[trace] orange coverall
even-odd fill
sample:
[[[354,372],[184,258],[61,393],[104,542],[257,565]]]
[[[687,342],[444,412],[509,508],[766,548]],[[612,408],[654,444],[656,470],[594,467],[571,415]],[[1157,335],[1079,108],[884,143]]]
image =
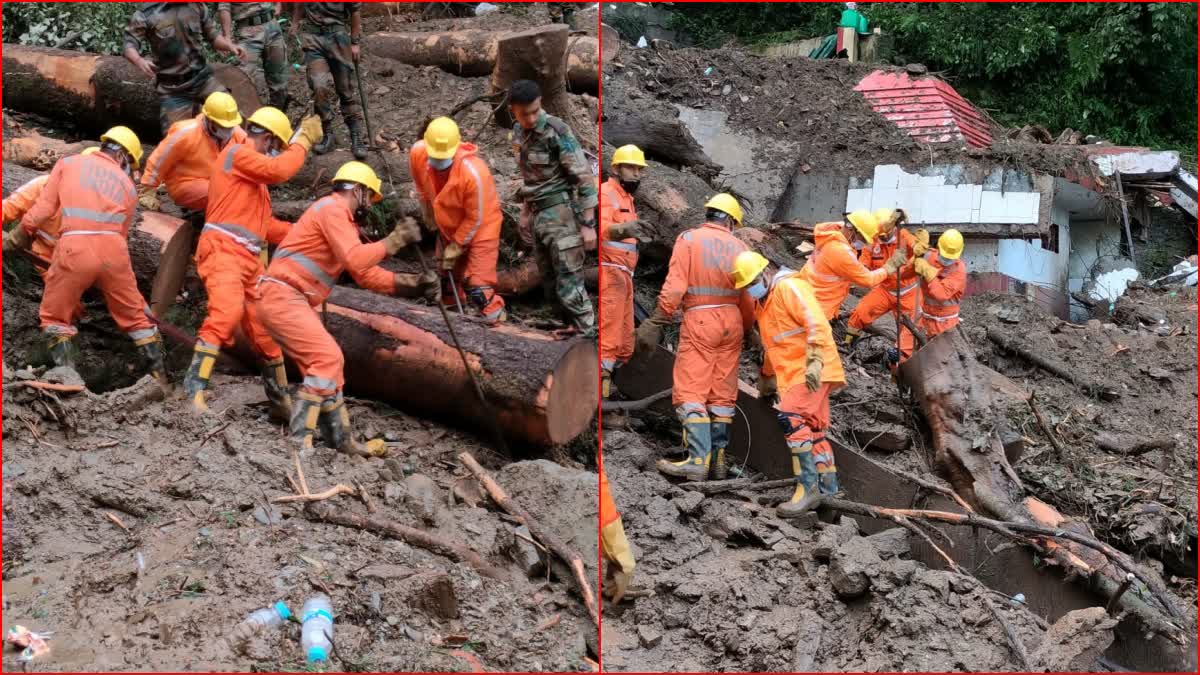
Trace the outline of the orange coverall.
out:
[[[384,241],[362,244],[350,209],[334,194],[314,203],[300,218],[274,254],[269,267],[258,283],[259,293],[253,303],[259,322],[297,365],[303,376],[301,391],[325,398],[340,392],[344,385],[344,356],[337,343],[324,327],[316,308],[326,299],[342,273],[347,270],[361,288],[385,295],[395,295],[395,275],[377,265],[388,255]]]
[[[858,304],[848,320],[848,326],[861,331],[881,316],[894,314],[896,306],[896,275],[886,275],[883,281],[868,292]],[[896,252],[898,244],[904,249],[906,259],[911,256],[916,240],[908,230],[897,228],[892,230],[890,240],[882,240],[877,237],[876,242],[861,253],[860,261],[869,270],[882,269],[887,260]],[[920,279],[909,265],[900,269],[900,310],[915,321],[916,293]],[[901,360],[907,359],[912,353],[914,342],[913,336],[907,328],[900,327],[900,344]]]
[[[61,159],[55,165],[38,199],[19,224],[31,238],[54,217],[61,217],[60,239],[53,253],[50,267],[45,276],[45,289],[39,312],[42,330],[51,334],[73,336],[78,332],[73,323],[83,292],[94,286],[100,290],[116,324],[136,342],[157,335],[157,329],[149,318],[149,309],[137,286],[128,250],[128,231],[135,214],[137,195],[132,181],[115,160],[102,152],[86,156],[76,155]]]
[[[744,330],[753,323],[754,303],[748,294],[734,288],[731,275],[734,259],[748,247],[722,225],[707,223],[680,234],[676,239],[667,276],[658,298],[658,310],[669,317],[682,308],[683,318],[673,373],[673,402],[680,417],[684,418],[690,413],[704,415],[710,411],[715,420],[727,424],[732,419],[737,392],[737,373]]]
[[[759,313],[758,325],[765,351],[762,373],[766,376],[774,376],[781,396],[777,409],[793,459],[794,472],[808,491],[818,486],[823,494],[837,493],[836,467],[832,450],[823,433],[830,423],[830,392],[845,385],[845,375],[829,323],[825,317],[811,285],[801,273],[788,273],[776,277],[766,301]],[[822,356],[821,385],[816,392],[809,391],[805,379],[808,352],[811,348]]]
[[[920,320],[918,326],[931,338],[954,327],[959,324],[959,303],[965,292],[967,280],[966,266],[961,259],[953,261],[949,266],[942,266],[936,248],[926,253],[926,261],[940,272],[932,281],[927,282],[922,278],[920,284],[920,295],[918,303]]]
[[[422,202],[431,207],[440,232],[438,252],[448,242],[455,242],[464,249],[452,272],[461,301],[468,298],[490,322],[498,320],[505,306],[504,299],[495,292],[502,216],[494,179],[485,161],[477,155],[476,145],[461,142],[456,152],[454,162],[448,171],[440,172],[429,166],[425,141],[418,141],[410,151],[410,172]],[[450,305],[456,304],[448,286],[443,292],[443,301]]]
[[[44,280],[48,271],[61,229],[61,213],[56,213],[37,229],[29,250],[35,258],[35,268]],[[3,222],[20,221],[31,208],[41,194],[49,179],[49,174],[43,174],[32,179],[10,194],[3,202]],[[81,301],[73,311],[70,323],[75,324],[83,315],[83,305]]]
[[[211,177],[211,189],[205,224],[199,239],[195,256],[198,274],[204,282],[208,296],[207,315],[197,334],[198,340],[215,349],[232,344],[235,330],[240,325],[257,353],[268,362],[282,357],[281,349],[261,327],[249,300],[257,293],[255,282],[264,271],[268,244],[279,244],[290,231],[291,224],[273,217],[267,185],[283,182],[296,174],[303,164],[306,152],[302,145],[294,144],[275,158],[256,152],[251,145],[231,141],[217,157]]]
[[[818,223],[814,228],[814,249],[801,272],[809,283],[817,300],[820,304],[827,320],[831,321],[837,317],[841,305],[848,294],[851,284],[871,288],[883,282],[887,275],[886,269],[869,270],[860,261],[857,254],[841,232],[843,225],[839,222]]]
[[[205,119],[202,114],[194,118],[181,121],[171,126],[166,137],[155,148],[147,160],[140,182],[142,186],[156,188],[164,183],[171,199],[182,208],[204,211],[207,205],[210,188],[210,177],[214,167],[214,162],[220,151],[216,143],[205,130]],[[240,127],[235,127],[230,143],[244,143],[247,135]]]
[[[612,225],[637,220],[633,196],[626,192],[615,177],[610,177],[601,187],[599,227],[600,231],[599,257],[600,267],[600,319],[599,352],[602,370],[610,374],[619,365],[631,358],[634,350],[633,273],[638,261],[637,241],[634,237],[612,242],[608,238],[608,230]]]

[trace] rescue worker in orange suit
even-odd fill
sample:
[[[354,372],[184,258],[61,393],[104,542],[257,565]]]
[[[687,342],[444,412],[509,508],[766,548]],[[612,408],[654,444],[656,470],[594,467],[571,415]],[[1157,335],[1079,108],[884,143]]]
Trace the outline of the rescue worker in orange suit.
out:
[[[34,258],[35,268],[44,281],[52,259],[53,252],[58,242],[60,234],[62,218],[60,210],[44,222],[36,231],[29,248],[29,252]],[[3,223],[19,222],[32,207],[42,193],[51,174],[41,174],[19,187],[3,200]],[[14,244],[14,238],[18,236],[19,228],[14,228],[5,234],[3,249],[6,252],[23,250]],[[83,306],[81,301],[71,314],[71,323],[76,324],[83,315]],[[91,147],[84,150],[79,154],[86,156],[99,151],[99,147]]]
[[[673,371],[673,403],[683,428],[683,441],[689,456],[680,463],[661,459],[656,465],[660,472],[692,481],[706,480],[711,466],[713,480],[726,477],[725,455],[737,397],[737,371],[745,330],[753,324],[754,303],[746,293],[734,288],[731,277],[734,261],[747,247],[732,231],[742,225],[743,212],[735,197],[722,192],[705,203],[707,223],[677,236],[666,279],[659,295],[656,311],[637,329],[636,348],[640,351],[652,350],[658,343],[662,329],[679,309],[684,313]]]
[[[928,250],[929,236],[926,230],[920,229],[914,234],[901,227],[908,219],[902,209],[879,209],[873,214],[879,227],[874,243],[862,251],[860,261],[868,270],[882,269],[888,260],[898,251],[902,252],[906,260],[923,254]],[[864,329],[881,316],[895,314],[897,305],[897,278],[893,272],[864,296],[850,316],[844,341],[847,346],[852,346],[861,336]],[[900,311],[915,322],[916,292],[919,278],[907,265],[900,268],[899,285]],[[913,336],[907,328],[900,326],[900,359],[906,359],[911,355],[913,347]]]
[[[210,178],[217,155],[229,142],[244,143],[247,135],[240,127],[242,120],[236,102],[229,93],[217,92],[207,96],[201,114],[193,118],[175,123],[162,141],[149,156],[139,185],[139,205],[146,210],[161,210],[157,193],[159,186],[165,185],[168,194],[179,207],[202,213],[206,210],[210,188]]]
[[[923,257],[913,259],[912,269],[921,278],[918,301],[918,327],[930,338],[951,329],[959,324],[959,304],[966,290],[967,276],[966,266],[961,259],[964,245],[962,234],[957,229],[948,229],[938,237],[936,250],[931,250]]]
[[[636,564],[629,542],[625,534],[622,521],[611,494],[611,489],[601,462],[600,471],[600,523],[602,547],[605,559],[608,563],[604,586],[604,595],[608,596],[614,604],[619,603],[628,591],[632,581]]]
[[[294,362],[303,376],[290,421],[290,434],[305,450],[312,449],[314,432],[320,423],[326,443],[344,452],[361,455],[382,455],[385,449],[381,439],[373,439],[363,446],[354,439],[342,392],[344,381],[344,356],[338,344],[325,328],[317,310],[330,293],[342,273],[347,271],[361,288],[387,295],[414,296],[420,293],[435,300],[439,282],[436,274],[416,275],[390,272],[378,265],[384,258],[421,239],[420,227],[411,219],[402,220],[384,240],[368,244],[361,243],[356,220],[363,220],[370,205],[382,199],[380,180],[370,166],[353,160],[343,165],[332,180],[333,193],[317,201],[303,214],[274,253],[268,270],[258,281],[259,294],[251,302],[260,323]]]
[[[83,293],[89,288],[98,287],[117,326],[135,342],[153,377],[163,386],[167,386],[161,337],[148,315],[148,306],[138,290],[126,241],[136,210],[137,198],[132,176],[143,158],[142,144],[132,130],[118,125],[101,136],[100,152],[66,157],[56,163],[40,195],[11,235],[13,247],[27,249],[37,232],[56,216],[61,218],[58,242],[53,251],[50,268],[45,275],[45,288],[39,312],[42,329],[48,341],[54,365],[74,368],[74,336],[79,332],[72,322]]]
[[[423,138],[410,149],[410,172],[415,184],[426,229],[439,232],[437,257],[442,278],[442,302],[453,309],[469,301],[492,326],[507,320],[504,300],[496,291],[502,213],[494,179],[485,161],[477,155],[477,146],[461,142],[460,130],[453,119],[440,117],[430,121]]]
[[[278,244],[288,233],[292,224],[274,218],[267,186],[286,181],[299,171],[310,148],[323,137],[320,122],[316,116],[305,117],[296,133],[284,113],[272,107],[262,107],[247,119],[246,141],[229,143],[216,157],[211,176],[211,188],[205,219],[195,254],[198,273],[204,283],[208,296],[207,314],[197,334],[193,358],[184,382],[185,392],[195,412],[208,411],[205,395],[219,350],[233,344],[235,331],[239,325],[262,364],[262,377],[274,420],[290,420],[291,405],[282,351],[257,322],[250,299],[256,294],[256,280],[265,270],[268,244]]]
[[[600,187],[600,237],[599,252],[601,292],[599,351],[602,379],[602,395],[606,400],[611,395],[612,372],[632,357],[634,350],[634,297],[633,274],[638,261],[637,240],[641,225],[637,217],[634,198],[646,165],[643,151],[635,145],[625,145],[615,150],[611,163],[614,172]]]
[[[806,277],[828,321],[836,318],[852,284],[872,289],[894,274],[907,260],[901,251],[895,252],[881,268],[872,270],[863,265],[858,256],[876,237],[879,228],[873,214],[864,210],[848,213],[843,221],[819,223],[814,228],[814,249],[800,273]]]
[[[765,352],[758,386],[760,398],[780,397],[775,406],[791,457],[795,488],[791,499],[777,508],[776,515],[782,518],[795,518],[819,505],[823,497],[835,495],[839,490],[832,448],[823,435],[830,423],[830,393],[845,385],[845,376],[830,325],[822,310],[811,285],[805,276],[784,268],[778,270],[759,254],[749,251],[741,254],[735,262],[733,274],[735,285],[760,302],[757,321]]]

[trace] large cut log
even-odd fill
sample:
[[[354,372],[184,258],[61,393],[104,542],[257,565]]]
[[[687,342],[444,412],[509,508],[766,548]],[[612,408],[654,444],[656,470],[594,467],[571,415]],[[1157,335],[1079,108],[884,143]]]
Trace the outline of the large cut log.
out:
[[[3,107],[33,113],[53,119],[72,122],[82,130],[99,133],[115,125],[127,125],[136,131],[144,143],[160,139],[158,97],[153,82],[122,57],[5,43],[3,47]],[[244,114],[248,115],[258,108],[260,103],[253,81],[235,66],[213,63],[216,78],[229,89]]]
[[[31,180],[44,173],[44,172],[28,168],[8,161],[4,161],[2,174],[3,192],[4,198]]]
[[[325,305],[324,323],[342,348],[346,360],[345,373],[348,393],[387,402],[408,411],[485,432],[490,429],[489,410],[477,400],[470,378],[453,343],[439,310],[349,287],[337,287]],[[595,412],[599,394],[597,377],[598,358],[595,346],[587,340],[556,340],[546,333],[509,326],[489,328],[476,318],[452,316],[457,334],[503,433],[513,440],[541,445],[568,443],[587,428]],[[156,282],[161,257],[179,235],[180,221],[144,220],[131,236],[130,248],[134,269],[146,296]]]
[[[650,225],[642,231],[646,241],[639,248],[641,259],[645,265],[664,263],[669,259],[676,237],[683,231],[704,223],[704,204],[716,191],[701,178],[688,172],[682,172],[653,160],[648,160],[648,165],[634,198],[638,216]],[[604,146],[602,166],[610,167],[613,148],[610,144],[608,122],[604,121]],[[605,104],[606,114],[608,106],[607,100]]]
[[[536,260],[530,259],[515,267],[498,270],[495,291],[503,295],[514,297],[524,295],[540,288],[543,278],[541,271],[537,264]],[[585,286],[590,292],[596,292],[598,285],[599,267],[586,267],[583,271]]]
[[[472,77],[490,75],[496,67],[499,41],[508,33],[473,29],[441,32],[380,32],[366,36],[367,48],[373,56],[391,59],[414,66],[433,66],[456,75]],[[600,42],[597,38],[588,36],[570,36],[567,43],[566,79],[570,92],[598,94],[601,57]],[[617,45],[605,45],[605,58],[616,52]]]
[[[542,105],[546,111],[571,123],[573,111],[566,87],[566,54],[569,28],[565,25],[555,24],[507,34],[497,41],[496,64],[491,77],[490,86],[493,93],[507,91],[514,82],[521,79],[528,79],[537,82],[542,92]],[[495,119],[501,127],[511,128],[514,122],[505,105],[496,111]]]
[[[710,180],[719,174],[722,167],[710,157],[679,118],[679,110],[668,103],[638,95],[632,90],[636,85],[628,80],[638,76],[629,70],[619,74],[605,76],[604,85],[603,127],[605,144],[617,147],[627,144],[635,144],[645,152],[647,156],[678,168],[688,168],[701,177]]]
[[[3,160],[34,169],[49,170],[62,157],[79,153],[89,147],[98,147],[99,141],[90,141],[71,143],[41,135],[35,132],[32,136],[18,138],[6,139],[3,145]]]

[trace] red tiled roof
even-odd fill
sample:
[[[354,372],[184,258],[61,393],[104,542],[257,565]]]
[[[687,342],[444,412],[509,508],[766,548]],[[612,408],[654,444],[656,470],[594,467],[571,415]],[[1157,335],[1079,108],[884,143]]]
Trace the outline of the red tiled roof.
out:
[[[976,108],[946,83],[934,77],[913,78],[902,72],[875,71],[861,80],[855,89],[865,97],[873,109],[921,142],[936,143],[964,141],[973,147],[988,147],[992,140],[988,123]]]

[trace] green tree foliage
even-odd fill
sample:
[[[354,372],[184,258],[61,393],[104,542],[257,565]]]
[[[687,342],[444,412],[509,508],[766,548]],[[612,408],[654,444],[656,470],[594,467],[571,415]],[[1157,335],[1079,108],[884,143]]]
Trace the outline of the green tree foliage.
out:
[[[119,54],[123,45],[125,25],[139,4],[118,2],[36,2],[4,2],[2,12],[3,42],[43,46],[55,46],[104,54]]]
[[[1107,138],[1116,143],[1178,148],[1192,156],[1197,145],[1197,4],[1189,3],[912,3],[859,3],[859,8],[874,25],[894,35],[898,62],[920,62],[948,77],[960,92],[1005,125],[1039,124],[1055,132],[1068,127]],[[839,3],[782,3],[757,5],[733,4],[675,4],[674,28],[687,32],[703,46],[713,46],[734,37],[745,43],[775,42],[832,33],[843,5]]]

